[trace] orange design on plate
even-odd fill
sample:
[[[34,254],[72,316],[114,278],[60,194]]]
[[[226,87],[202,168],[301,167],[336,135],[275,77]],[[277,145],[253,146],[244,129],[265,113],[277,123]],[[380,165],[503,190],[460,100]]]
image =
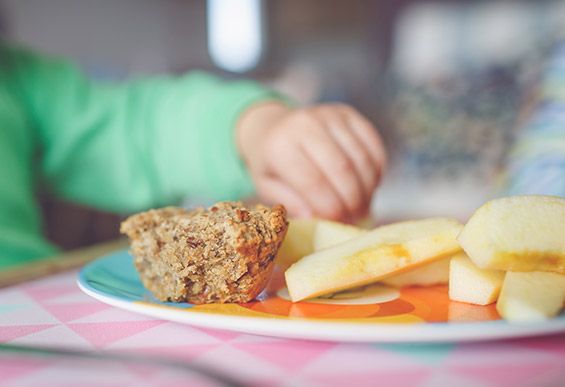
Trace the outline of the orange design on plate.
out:
[[[444,285],[422,287],[418,286],[397,289],[383,285],[370,285],[363,288],[351,291],[351,296],[339,293],[333,297],[308,300],[295,303],[281,296],[284,292],[284,279],[282,270],[276,270],[273,279],[267,289],[257,300],[245,304],[231,305],[212,304],[208,305],[198,305],[186,310],[213,313],[227,313],[231,315],[300,319],[352,322],[398,323],[437,322],[466,322],[491,321],[500,319],[494,304],[486,306],[480,306],[451,301],[448,297],[448,288]],[[384,302],[358,303],[361,297],[374,296],[380,294]]]

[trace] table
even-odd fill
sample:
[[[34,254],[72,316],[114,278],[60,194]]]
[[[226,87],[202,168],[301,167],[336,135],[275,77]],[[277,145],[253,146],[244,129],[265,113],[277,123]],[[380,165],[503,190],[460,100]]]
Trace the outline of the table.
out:
[[[7,386],[119,386],[190,386],[242,385],[269,386],[521,386],[565,386],[565,334],[539,338],[467,344],[412,345],[354,344],[290,340],[197,328],[133,314],[101,303],[82,293],[75,284],[77,270],[64,272],[0,289],[0,342],[10,347],[0,347],[0,386]],[[38,348],[57,349],[65,353],[54,354]]]

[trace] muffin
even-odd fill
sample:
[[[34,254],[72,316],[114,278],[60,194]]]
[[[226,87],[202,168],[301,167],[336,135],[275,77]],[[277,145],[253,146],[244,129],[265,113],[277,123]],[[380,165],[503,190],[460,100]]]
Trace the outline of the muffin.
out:
[[[279,205],[270,208],[262,205],[247,208],[240,202],[221,202],[207,209],[188,210],[173,207],[151,210],[131,216],[121,224],[121,231],[130,238],[132,256],[143,283],[160,301],[187,302],[195,304],[214,303],[244,303],[253,300],[266,286],[273,270],[275,257],[287,231],[288,224],[284,207]]]

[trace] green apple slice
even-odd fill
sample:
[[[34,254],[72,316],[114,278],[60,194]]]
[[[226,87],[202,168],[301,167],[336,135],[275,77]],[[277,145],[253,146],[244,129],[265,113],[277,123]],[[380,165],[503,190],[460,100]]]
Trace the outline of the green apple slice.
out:
[[[284,266],[288,266],[293,263],[299,260],[303,257],[310,254],[314,251],[314,236],[315,230],[319,221],[316,219],[290,219],[288,229],[277,255],[277,263]]]
[[[505,274],[504,271],[484,269],[479,268],[469,259],[465,253],[460,253],[453,257],[450,264],[449,291],[449,298],[454,301],[464,302],[479,305],[487,305],[496,302],[501,289]]]
[[[316,226],[313,241],[314,251],[318,251],[345,242],[368,232],[368,230],[351,225],[327,220],[320,220]]]
[[[557,197],[536,195],[517,196],[498,199],[488,202],[476,211],[465,226],[458,239],[462,247],[474,263],[480,268],[510,271],[547,271],[565,274],[565,199]]]
[[[533,322],[546,320],[557,315],[562,308],[565,300],[565,275],[546,272],[507,272],[497,304],[497,310],[503,318],[512,322]]]
[[[461,249],[455,238],[461,230],[462,226],[458,221],[446,218],[431,218],[397,223],[377,228],[365,234],[335,246],[314,253],[305,257],[291,266],[285,273],[287,286],[292,300],[297,301],[372,283],[454,254]]]
[[[447,257],[424,265],[416,268],[405,273],[396,275],[382,280],[384,284],[397,287],[412,286],[426,286],[443,284],[447,284],[449,280],[449,269],[451,257]]]

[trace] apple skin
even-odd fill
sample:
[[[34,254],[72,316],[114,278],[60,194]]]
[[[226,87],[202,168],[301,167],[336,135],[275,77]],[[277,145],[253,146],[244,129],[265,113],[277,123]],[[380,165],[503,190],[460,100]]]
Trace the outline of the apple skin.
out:
[[[365,229],[351,225],[327,220],[320,220],[317,224],[314,233],[313,241],[314,251],[318,251],[347,241],[364,234],[370,231]]]
[[[313,218],[307,219],[297,218],[289,220],[289,226],[285,238],[277,255],[277,263],[282,266],[287,267],[299,260],[303,257],[312,253],[315,251],[335,245],[358,236],[369,231],[365,229],[347,224],[332,221]]]
[[[314,235],[318,221],[317,219],[290,219],[288,229],[277,255],[277,263],[282,266],[287,267],[299,260],[303,257],[314,252]]]
[[[480,269],[469,259],[465,253],[459,253],[451,259],[450,267],[449,290],[449,298],[453,301],[464,302],[477,305],[486,305],[494,303],[498,298],[505,275],[504,271],[485,269]]]
[[[422,220],[402,222],[380,227],[351,240],[309,255],[292,265],[284,274],[291,299],[295,302],[301,300],[369,284],[397,274],[400,274],[423,265],[452,255],[461,250],[455,238],[463,226],[456,220],[444,218],[432,218]]]
[[[479,268],[520,272],[545,271],[565,274],[565,198],[537,195],[526,195],[502,198],[493,200],[480,207],[471,217],[463,229],[458,239],[462,247],[471,259]]]
[[[496,308],[500,315],[505,319],[511,322],[520,323],[537,322],[544,321],[557,315],[562,308],[565,301],[565,275],[546,272],[507,272],[497,304]]]

